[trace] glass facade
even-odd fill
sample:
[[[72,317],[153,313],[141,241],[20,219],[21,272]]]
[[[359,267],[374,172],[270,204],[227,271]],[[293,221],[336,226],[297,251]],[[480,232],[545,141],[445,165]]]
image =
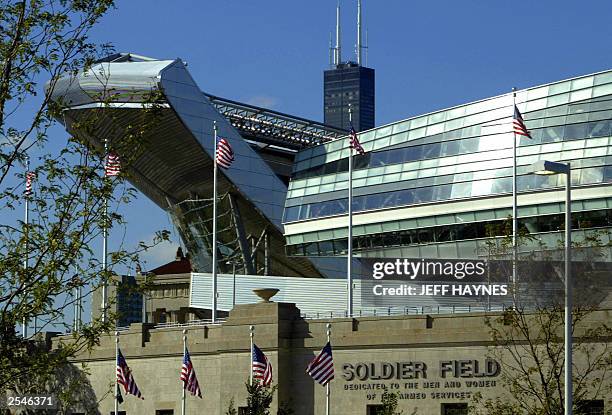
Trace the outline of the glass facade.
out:
[[[432,206],[432,211],[451,210],[458,203],[473,203],[473,214],[484,217],[498,209],[510,214],[509,196],[512,191],[512,96],[508,94],[412,118],[360,133],[359,138],[367,154],[353,157],[353,210],[361,219],[355,222],[356,247],[364,255],[392,247],[430,244],[447,244],[451,241],[484,239],[484,224],[501,218],[495,217],[476,221],[470,226],[456,218],[434,227],[422,227],[420,231],[395,229],[399,217],[417,216],[419,220],[434,219],[433,213],[423,213],[424,206]],[[525,202],[519,213],[523,225],[533,234],[553,233],[558,213],[550,213],[550,223],[533,222],[530,211],[537,211],[541,201],[530,203],[528,195],[565,186],[565,176],[538,176],[531,173],[531,165],[538,160],[570,162],[572,167],[572,186],[581,192],[574,200],[589,199],[600,208],[588,207],[581,214],[585,218],[602,216],[606,219],[591,226],[584,221],[575,223],[578,229],[597,228],[611,229],[610,206],[605,197],[612,195],[612,71],[596,74],[518,91],[516,101],[533,138],[517,138],[517,189]],[[341,139],[303,150],[297,155],[285,205],[284,222],[289,254],[311,256],[343,255],[346,244],[345,221],[333,220],[346,214],[348,177],[348,139]],[[308,240],[316,233],[316,240]],[[394,230],[385,232],[384,227]]]
[[[379,232],[373,235],[363,234],[354,236],[353,249],[358,251],[424,244],[454,242],[454,241],[482,239],[492,237],[503,237],[507,231],[508,224],[507,219],[501,219],[425,227]],[[346,235],[342,238],[297,243],[288,246],[288,254],[294,256],[310,256],[345,255],[347,251],[347,240]],[[564,229],[564,213],[519,218],[519,228],[521,232],[526,232],[531,234],[557,232]],[[591,230],[612,228],[612,209],[579,212],[572,215],[572,229],[587,229]],[[317,236],[309,235],[306,239],[311,239]]]

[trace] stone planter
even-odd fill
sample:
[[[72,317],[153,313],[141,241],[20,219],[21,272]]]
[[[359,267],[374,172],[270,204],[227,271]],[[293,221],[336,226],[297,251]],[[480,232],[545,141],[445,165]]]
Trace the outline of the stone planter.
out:
[[[265,303],[271,302],[270,299],[271,298],[279,292],[279,289],[273,288],[259,288],[257,289],[253,289],[253,291],[256,295],[262,299],[260,302]]]

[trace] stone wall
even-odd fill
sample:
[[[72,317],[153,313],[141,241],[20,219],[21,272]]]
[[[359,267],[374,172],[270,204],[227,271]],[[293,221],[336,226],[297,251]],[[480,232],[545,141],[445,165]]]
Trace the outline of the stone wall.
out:
[[[407,414],[440,414],[442,403],[462,402],[471,403],[474,392],[479,391],[485,396],[503,396],[504,390],[500,382],[501,363],[489,359],[492,342],[485,323],[485,314],[473,314],[375,317],[331,320],[332,340],[336,377],[331,383],[331,414],[367,414],[367,405],[379,404],[384,387],[400,394],[400,408]],[[272,303],[238,305],[223,324],[188,328],[188,346],[203,394],[203,400],[187,395],[187,414],[224,414],[232,397],[237,407],[246,404],[245,383],[249,378],[250,355],[249,325],[255,326],[255,342],[271,360],[274,371],[274,383],[279,385],[271,413],[275,413],[280,401],[290,402],[296,414],[325,414],[325,388],[313,382],[305,372],[307,364],[326,342],[326,320],[303,320],[294,304]],[[125,402],[119,408],[129,414],[156,414],[155,410],[169,409],[180,415],[181,384],[178,377],[181,365],[183,327],[158,329],[146,324],[135,324],[119,334],[120,346],[145,399],[141,401],[132,396],[124,396]],[[115,374],[115,337],[108,337],[90,354],[77,359],[74,363],[87,363],[91,385],[98,399],[101,414],[110,414],[114,404],[111,389]],[[596,323],[610,321],[610,310],[600,312],[589,321]],[[612,408],[612,400],[607,396],[606,408]]]

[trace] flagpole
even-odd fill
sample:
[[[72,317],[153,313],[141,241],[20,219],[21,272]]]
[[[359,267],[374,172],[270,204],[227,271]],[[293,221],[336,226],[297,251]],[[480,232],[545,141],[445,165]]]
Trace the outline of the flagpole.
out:
[[[108,198],[104,195],[103,206],[103,217],[102,234],[103,238],[102,255],[102,268],[103,276],[102,299],[102,322],[106,323],[108,319],[107,313],[108,309],[108,284],[106,272],[107,270],[107,243],[108,235],[107,224],[108,202]],[[106,168],[108,164],[108,146],[107,139],[104,139],[104,145],[105,169],[104,174],[106,179],[107,172]]]
[[[79,332],[79,322],[80,318],[79,314],[80,302],[80,286],[76,286],[80,283],[77,276],[78,272],[78,268],[75,264],[74,272],[75,270],[75,276],[71,281],[75,283],[75,287],[73,289],[74,311],[73,324],[73,332]]]
[[[352,317],[353,313],[353,295],[352,272],[352,218],[352,163],[353,165],[352,156],[353,150],[349,142],[349,147],[348,186],[348,234],[347,241],[348,239],[347,250],[347,283],[348,287],[347,294],[347,317]],[[348,107],[349,117],[349,121],[352,125],[352,108],[350,103]]]
[[[24,217],[25,229],[24,227],[25,236],[24,240],[25,244],[23,264],[24,274],[28,273],[27,272],[28,264],[28,236],[29,232],[28,228],[29,224],[29,198],[30,196],[27,190],[27,186],[30,164],[29,156],[25,155],[26,167],[26,184],[25,199],[24,203],[25,207]],[[28,321],[25,315],[22,322],[22,337],[27,339],[28,331]]]
[[[517,238],[518,228],[517,205],[517,155],[516,134],[513,125],[513,154],[512,177],[513,182],[512,187],[512,267],[512,278],[514,307],[517,308],[517,297],[518,293],[517,280]],[[514,113],[516,106],[516,88],[512,87],[513,103],[512,109],[514,118]]]
[[[117,415],[119,414],[119,403],[118,399],[119,391],[119,386],[117,374],[117,364],[119,353],[119,333],[117,330],[115,333],[116,338],[115,341],[116,345],[115,350],[115,392],[114,410],[114,414]]]
[[[77,332],[78,330],[78,322],[77,324],[78,318],[78,288],[74,286],[73,291],[73,299],[74,303],[73,305],[74,309],[73,324],[73,332]]]
[[[186,386],[185,381],[183,381],[182,395],[181,406],[181,414],[184,415],[186,414],[186,390],[185,392]],[[185,356],[187,349],[187,330],[183,330],[183,360]]]
[[[80,330],[82,325],[82,288],[79,284],[78,291],[78,322],[77,320],[78,326],[78,330]]]
[[[212,299],[211,322],[215,324],[217,317],[217,239],[217,169],[218,171],[217,162],[217,124],[215,120],[213,123],[214,135],[213,158],[213,228],[212,232],[213,236],[212,245]]]
[[[330,415],[330,383],[329,380],[326,384],[326,415]],[[327,322],[326,328],[327,326],[327,342],[330,343],[331,339],[331,324]]]
[[[255,328],[252,324],[249,328],[250,332],[250,346],[249,367],[249,372],[250,374],[249,383],[252,387],[253,383],[253,355],[254,335],[254,330]]]

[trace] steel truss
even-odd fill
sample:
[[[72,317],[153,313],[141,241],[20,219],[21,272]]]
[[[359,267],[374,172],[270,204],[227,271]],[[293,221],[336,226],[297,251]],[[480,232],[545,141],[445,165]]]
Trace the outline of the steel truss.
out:
[[[296,150],[330,141],[347,135],[347,131],[317,122],[246,104],[207,94],[210,101],[223,116],[227,118],[234,127],[247,139],[252,138],[259,142]]]

